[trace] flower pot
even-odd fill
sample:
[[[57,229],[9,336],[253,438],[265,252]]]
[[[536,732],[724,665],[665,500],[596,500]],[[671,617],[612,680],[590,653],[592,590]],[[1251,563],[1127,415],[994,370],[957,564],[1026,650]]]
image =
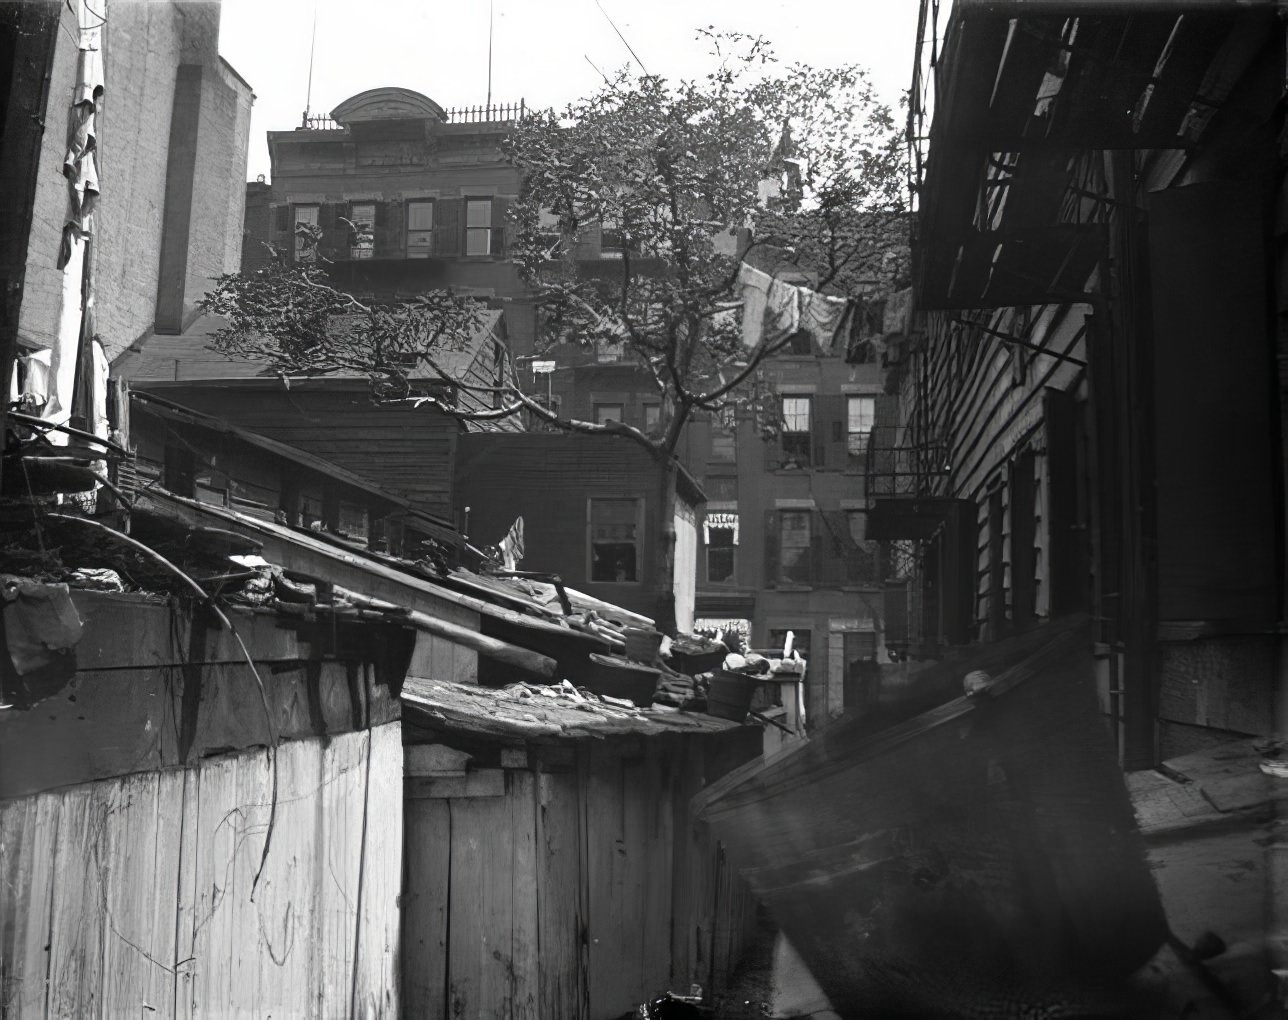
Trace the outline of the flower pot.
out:
[[[596,694],[630,701],[643,708],[651,704],[661,676],[660,670],[614,656],[593,653],[588,656],[590,663],[586,678],[585,686]]]

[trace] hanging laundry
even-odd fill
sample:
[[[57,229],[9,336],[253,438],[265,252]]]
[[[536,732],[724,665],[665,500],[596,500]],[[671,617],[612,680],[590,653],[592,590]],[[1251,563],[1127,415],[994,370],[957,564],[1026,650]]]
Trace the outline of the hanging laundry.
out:
[[[50,353],[46,390],[47,398],[41,414],[44,419],[61,425],[71,418],[77,364],[81,356],[87,306],[92,302],[92,289],[85,282],[87,240],[93,228],[93,214],[100,193],[96,162],[98,105],[105,91],[101,47],[101,20],[89,21],[97,16],[83,9],[78,12],[91,26],[79,29],[77,76],[68,117],[68,143],[62,171],[69,185],[68,209],[56,265],[63,273],[55,342]],[[67,435],[51,431],[49,440],[58,445],[67,445]],[[95,365],[86,364],[87,374]],[[85,351],[90,360],[93,352]]]
[[[843,322],[848,305],[847,299],[825,295],[805,288],[799,288],[800,296],[800,327],[810,331],[822,353],[830,356],[833,351],[837,334]]]
[[[766,297],[766,327],[770,332],[771,342],[795,333],[800,329],[800,288],[775,278],[770,283]]]
[[[744,263],[740,268],[738,278],[738,286],[742,300],[742,319],[743,341],[745,347],[752,349],[758,346],[763,335],[765,310],[768,292],[772,278],[767,274]]]

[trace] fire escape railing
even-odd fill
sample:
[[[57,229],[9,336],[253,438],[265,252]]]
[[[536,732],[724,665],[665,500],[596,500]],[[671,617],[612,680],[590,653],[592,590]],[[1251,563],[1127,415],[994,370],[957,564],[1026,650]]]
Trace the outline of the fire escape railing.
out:
[[[872,509],[876,501],[892,499],[915,499],[939,494],[948,468],[948,451],[944,442],[918,442],[909,426],[886,426],[873,429],[868,441],[865,458],[865,491],[868,509]]]

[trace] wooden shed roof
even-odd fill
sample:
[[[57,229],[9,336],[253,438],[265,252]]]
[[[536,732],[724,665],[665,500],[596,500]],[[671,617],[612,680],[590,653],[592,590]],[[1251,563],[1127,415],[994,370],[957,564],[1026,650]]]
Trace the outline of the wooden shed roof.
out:
[[[521,683],[497,689],[408,676],[401,693],[405,721],[431,728],[509,742],[540,741],[594,738],[631,734],[650,736],[668,733],[712,734],[739,728],[740,724],[703,713],[691,713],[656,705],[644,709],[560,694],[561,687],[538,688]]]

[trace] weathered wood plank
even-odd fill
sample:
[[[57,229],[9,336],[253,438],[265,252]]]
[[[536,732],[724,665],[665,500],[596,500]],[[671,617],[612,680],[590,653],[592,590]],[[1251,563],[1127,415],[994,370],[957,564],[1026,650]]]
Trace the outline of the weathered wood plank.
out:
[[[627,879],[625,819],[626,804],[623,792],[621,760],[612,748],[593,746],[589,754],[589,774],[585,793],[587,818],[586,843],[589,873],[587,914],[590,939],[590,1016],[617,1016],[638,1006],[630,989],[638,983],[639,958],[623,959],[622,925],[635,922],[627,898]]]
[[[584,1020],[588,1008],[581,934],[585,893],[582,870],[582,833],[580,823],[579,786],[576,772],[549,773],[538,773],[537,856],[536,882],[538,895],[539,943],[541,957],[539,1015],[543,1017],[566,1017],[570,1020]]]
[[[363,813],[357,944],[351,1017],[360,1018],[395,1018],[401,1015],[399,1007],[398,943],[400,935],[399,903],[402,884],[403,813],[403,751],[400,725],[390,724],[371,729]]]
[[[323,782],[320,826],[322,855],[318,912],[321,925],[319,941],[321,1006],[326,1014],[346,1015],[351,1003],[354,968],[354,920],[358,907],[362,812],[362,805],[369,736],[364,733],[347,735],[332,742],[323,752]]]
[[[536,801],[535,774],[523,769],[506,772],[513,836],[513,862],[510,873],[513,909],[511,944],[512,971],[511,1014],[513,1020],[540,1020],[541,1014],[538,1008],[540,988],[539,971],[540,961],[537,886]]]
[[[513,862],[512,832],[509,825],[511,808],[506,798],[450,800],[452,835],[449,930],[449,1015],[494,1020],[508,1020],[510,1009],[513,912],[512,883],[497,876],[506,876]]]
[[[642,982],[645,995],[651,995],[671,987],[672,975],[670,945],[673,872],[673,821],[672,798],[674,794],[672,764],[680,740],[662,736],[647,743],[644,767],[644,810],[643,905],[641,933]]]
[[[651,843],[649,828],[650,775],[644,758],[633,758],[622,761],[620,791],[622,820],[621,849],[613,858],[620,868],[619,893],[618,953],[619,957],[620,995],[636,1005],[665,988],[652,987],[650,983],[655,976],[648,973],[645,938],[646,899],[649,872],[657,863],[650,857]]]
[[[195,880],[192,891],[194,915],[191,963],[193,1014],[200,1017],[216,1003],[229,1003],[231,994],[231,964],[237,945],[237,934],[233,927],[231,901],[234,889],[239,817],[236,800],[237,760],[233,756],[204,763],[197,772],[197,824],[194,842]]]
[[[100,869],[106,867],[102,837],[114,790],[102,786],[75,788],[63,793],[57,839],[54,850],[55,872],[50,926],[48,1012],[55,1016],[95,1015],[102,1007],[102,943],[105,918],[101,900]]]
[[[157,809],[158,772],[125,778],[113,784],[113,799],[104,818],[101,841],[103,866],[99,871],[100,893],[104,919],[102,1006],[104,1015],[136,1015],[159,1006],[143,994],[157,966],[152,944],[153,898],[164,889],[164,873],[156,870],[157,829],[160,822]],[[162,954],[159,964],[169,970],[169,963]],[[139,895],[144,890],[153,890],[153,896]]]
[[[406,1015],[435,1020],[447,1018],[447,956],[449,884],[452,838],[449,802],[445,800],[409,799],[405,803],[405,863],[406,887],[403,893],[402,944],[402,974],[403,1006]]]
[[[53,877],[55,867],[54,848],[57,839],[62,793],[56,793],[7,804],[0,808],[0,838],[3,842],[3,873],[12,878],[0,884],[0,919],[4,920],[0,932],[0,968],[4,972],[0,984],[0,1005],[8,1016],[41,1015],[45,1009],[47,952]]]
[[[153,895],[143,914],[151,959],[142,988],[142,998],[163,1015],[174,1016],[178,968],[175,962],[182,958],[177,951],[176,939],[180,917],[179,902],[182,838],[183,834],[185,771],[174,770],[154,774],[155,794],[151,802],[154,812],[152,823],[156,838],[149,849],[151,856],[150,872],[140,878],[140,885],[126,892],[137,897],[137,888],[152,888]]]
[[[180,773],[182,784],[179,813],[180,831],[178,851],[178,877],[174,957],[175,983],[174,1014],[181,1020],[190,1020],[196,1013],[196,976],[199,969],[196,954],[201,922],[198,910],[201,854],[199,850],[202,833],[200,826],[200,775],[198,769],[186,769]]]

